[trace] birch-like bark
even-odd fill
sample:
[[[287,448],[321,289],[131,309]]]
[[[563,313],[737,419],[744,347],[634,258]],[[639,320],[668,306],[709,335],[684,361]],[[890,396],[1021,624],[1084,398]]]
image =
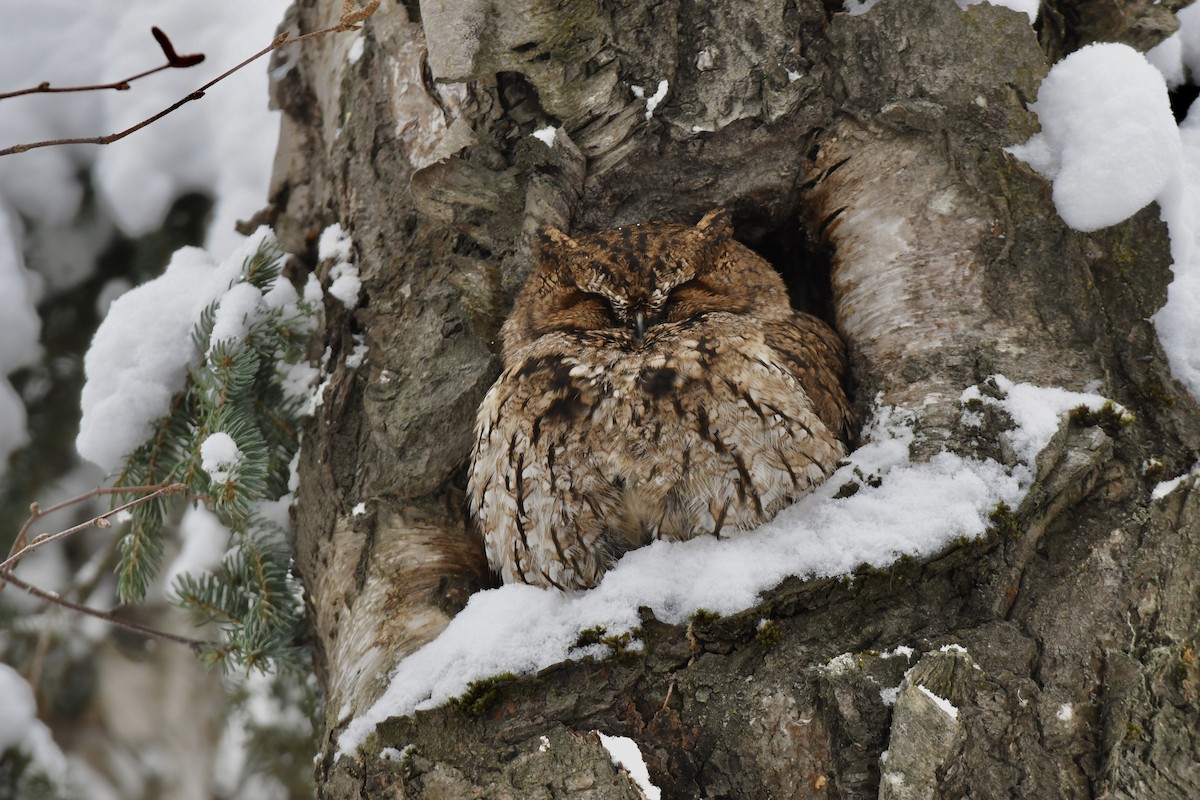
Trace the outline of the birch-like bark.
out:
[[[1171,378],[1149,318],[1163,302],[1170,277],[1166,232],[1153,208],[1096,235],[1073,233],[1056,217],[1045,181],[1003,151],[1037,130],[1026,107],[1053,57],[1106,30],[1147,47],[1170,30],[1162,5],[1127,1],[1119,24],[1082,4],[1047,3],[1041,43],[1024,15],[984,5],[961,11],[952,0],[887,0],[856,18],[818,0],[724,2],[386,2],[359,34],[318,40],[279,64],[276,98],[286,113],[272,198],[274,223],[289,251],[313,256],[315,236],[332,221],[352,232],[365,296],[353,313],[331,304],[324,336],[334,370],[323,404],[304,441],[296,544],[326,699],[326,748],[316,768],[321,797],[637,797],[590,730],[636,738],[665,797],[1187,797],[1199,794],[1196,633],[1200,626],[1200,503],[1186,488],[1152,501],[1152,457],[1172,476],[1190,467],[1200,443],[1196,404]],[[682,629],[645,617],[641,655],[568,665],[503,685],[479,717],[447,707],[384,723],[359,752],[334,759],[336,733],[376,699],[396,661],[438,633],[471,591],[487,583],[480,548],[465,526],[461,493],[475,407],[498,370],[493,338],[529,265],[529,237],[542,223],[579,231],[653,219],[694,220],[719,204],[733,210],[739,238],[772,254],[798,287],[822,280],[795,251],[805,240],[831,254],[832,317],[851,346],[859,406],[879,399],[915,413],[922,435],[915,458],[944,450],[1010,460],[999,417],[968,435],[959,422],[960,392],[990,376],[1101,392],[1133,409],[1138,421],[1124,429],[1066,425],[1039,460],[1038,480],[1025,503],[983,540],[845,580],[785,581],[754,610]],[[305,31],[335,19],[340,3],[306,0],[294,20]],[[370,347],[363,367],[343,365],[358,336]],[[651,97],[664,80],[667,96],[651,113],[632,87]],[[549,125],[557,129],[553,148],[528,135]],[[381,759],[381,749],[411,746],[402,761]],[[915,648],[912,657],[883,656],[901,644]],[[893,707],[879,691],[901,685]],[[951,716],[921,686],[957,708]],[[779,636],[757,633],[765,616]]]

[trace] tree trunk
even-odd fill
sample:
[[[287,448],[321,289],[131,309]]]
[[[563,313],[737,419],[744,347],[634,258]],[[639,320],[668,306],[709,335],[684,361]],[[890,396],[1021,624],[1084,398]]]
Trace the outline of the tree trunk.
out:
[[[985,5],[962,11],[950,0],[886,0],[861,17],[819,0],[751,0],[732,3],[386,2],[360,33],[308,42],[281,67],[275,96],[286,112],[273,186],[273,221],[286,247],[315,261],[315,237],[332,221],[352,232],[366,299],[351,313],[331,303],[325,333],[333,375],[303,445],[296,548],[309,600],[318,670],[327,694],[325,747],[316,770],[321,797],[637,797],[590,731],[634,737],[664,798],[1200,797],[1200,667],[1194,653],[1200,621],[1200,500],[1185,487],[1152,501],[1156,458],[1169,478],[1189,469],[1200,443],[1195,401],[1171,378],[1149,317],[1163,304],[1171,270],[1166,232],[1153,206],[1122,224],[1087,236],[1067,229],[1055,213],[1046,182],[1003,150],[1036,132],[1036,118],[1024,109],[1054,57],[1098,36],[1122,37],[1146,47],[1170,30],[1159,5],[1126,1],[1120,23],[1067,1],[1048,5],[1041,46],[1025,15]],[[386,721],[357,753],[335,758],[337,734],[380,695],[393,665],[437,634],[487,576],[479,542],[466,526],[462,490],[475,408],[499,369],[493,339],[529,266],[531,234],[546,223],[577,232],[648,220],[692,221],[721,204],[733,211],[738,238],[769,256],[818,312],[824,283],[830,317],[851,346],[859,410],[880,402],[911,411],[922,433],[913,458],[949,451],[1011,461],[998,417],[969,432],[961,423],[961,392],[999,372],[1012,380],[1102,393],[1137,413],[1131,426],[1066,424],[1039,459],[1037,481],[1020,509],[996,516],[992,533],[927,559],[831,580],[787,580],[746,613],[675,627],[643,613],[641,653],[564,665],[495,686],[474,711],[449,706]],[[337,17],[333,0],[301,0],[294,22],[309,31]],[[652,114],[630,87],[651,96],[664,79],[669,92]],[[370,348],[361,368],[344,365],[359,335]],[[945,714],[920,685],[951,701],[958,716]],[[553,124],[553,147],[528,135]],[[879,690],[901,685],[893,706]],[[412,745],[402,760],[380,756]]]

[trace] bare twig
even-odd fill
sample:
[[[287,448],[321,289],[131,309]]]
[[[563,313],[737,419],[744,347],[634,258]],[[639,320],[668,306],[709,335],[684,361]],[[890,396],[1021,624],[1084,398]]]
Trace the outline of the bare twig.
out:
[[[122,131],[104,136],[47,140],[16,145],[0,150],[0,156],[15,154],[42,147],[78,144],[95,144],[106,145],[124,138],[169,114],[189,102],[200,99],[212,86],[265,55],[283,46],[294,44],[329,34],[359,29],[361,23],[371,16],[379,6],[381,0],[370,0],[361,9],[354,6],[353,0],[345,0],[339,24],[294,37],[288,32],[279,35],[266,47],[156,114]]]
[[[217,644],[213,642],[195,639],[175,634],[116,616],[112,613],[103,611],[62,598],[58,594],[41,589],[20,579],[5,570],[0,572],[1,579],[34,596],[62,607],[100,619],[117,626],[149,636],[189,646],[196,651]]]
[[[164,70],[175,68],[187,68],[203,62],[206,57],[202,53],[178,55],[169,39],[161,29],[152,26],[151,33],[159,44],[167,60],[165,64],[111,83],[68,87],[54,87],[48,82],[43,82],[34,87],[0,94],[0,100],[31,94],[48,93],[60,93],[111,90],[128,91],[132,82]]]
[[[43,508],[36,502],[30,504],[30,516],[22,526],[10,550],[10,557],[26,545],[30,528],[39,519],[54,512],[99,496],[115,494],[130,494],[140,492],[152,492],[163,488],[168,485],[165,481],[158,484],[143,486],[125,486],[99,487],[55,504],[47,508]]]
[[[41,534],[15,552],[0,564],[0,589],[3,585],[3,579],[23,558],[47,544],[70,536],[92,527],[105,528],[111,527],[110,517],[157,498],[186,492],[187,486],[181,483],[174,483],[169,485],[154,487],[138,487],[154,489],[150,493],[96,516],[85,522],[54,534]],[[34,514],[41,517],[50,512],[37,509]],[[23,527],[22,534],[27,534],[28,527]],[[63,503],[50,509],[62,507]]]

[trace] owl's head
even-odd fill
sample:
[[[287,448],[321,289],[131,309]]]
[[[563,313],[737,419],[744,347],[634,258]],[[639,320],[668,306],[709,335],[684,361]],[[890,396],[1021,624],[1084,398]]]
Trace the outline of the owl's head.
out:
[[[757,254],[733,240],[730,214],[723,208],[707,213],[695,227],[671,223],[639,224],[573,238],[554,228],[546,228],[541,236],[538,262],[517,299],[503,333],[505,354],[546,334],[561,331],[606,331],[635,345],[663,323],[683,323],[712,312],[744,313],[774,306],[788,307],[786,291],[779,276]]]

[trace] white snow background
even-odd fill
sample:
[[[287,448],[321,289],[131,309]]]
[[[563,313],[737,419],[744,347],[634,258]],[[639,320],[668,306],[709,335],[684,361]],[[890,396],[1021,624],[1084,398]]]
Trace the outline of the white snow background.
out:
[[[159,228],[173,201],[188,191],[203,191],[215,198],[207,245],[222,253],[241,240],[232,225],[265,205],[280,116],[267,108],[267,62],[266,57],[211,88],[206,95],[115,144],[56,146],[0,157],[0,478],[9,453],[27,442],[25,411],[6,376],[39,360],[39,323],[34,307],[46,288],[65,289],[87,278],[109,231],[81,229],[76,220],[84,192],[79,173],[89,172],[98,203],[124,234],[139,235]],[[169,36],[179,54],[203,52],[207,60],[191,68],[167,70],[132,83],[130,90],[21,96],[0,101],[0,147],[49,139],[97,136],[118,132],[164,108],[271,42],[289,0],[189,2],[185,0],[126,0],[116,3],[69,0],[0,0],[0,17],[4,22],[4,46],[0,48],[0,93],[47,83],[58,87],[112,82],[159,65],[166,60],[149,30],[156,25]],[[33,246],[43,255],[37,273],[26,268],[25,254]],[[36,220],[37,230],[29,229],[24,220]]]
[[[0,480],[10,453],[28,441],[24,407],[6,376],[41,358],[36,304],[47,292],[66,290],[88,278],[114,227],[131,237],[158,229],[173,202],[187,191],[203,191],[215,199],[206,245],[240,265],[234,221],[248,217],[265,204],[278,134],[279,114],[267,108],[268,74],[266,57],[211,88],[206,95],[113,145],[54,146],[0,158]],[[191,68],[167,71],[133,82],[129,90],[28,96],[0,100],[0,148],[47,139],[96,136],[117,132],[166,107],[270,42],[290,0],[188,2],[184,0],[126,0],[120,3],[0,0],[4,31],[0,57],[0,93],[48,82],[57,87],[112,82],[157,66],[166,60],[150,32],[151,25],[164,29],[180,54],[203,52],[207,60]],[[145,355],[156,379],[130,384],[91,382],[101,427],[111,425],[119,449],[164,411],[154,400],[194,354],[171,353],[165,355],[137,347],[123,355],[136,361]],[[64,756],[36,715],[32,690],[17,672],[0,663],[0,751],[16,743],[56,779],[67,781],[79,763]],[[182,281],[161,294],[160,314],[127,321],[144,340],[153,321],[165,322],[164,311],[197,314],[196,289],[208,281],[229,283],[221,261],[194,247],[176,254],[177,272],[189,271],[196,282]],[[225,549],[227,534],[207,512],[193,511],[184,529],[185,551],[170,571],[197,571],[213,563]],[[65,582],[61,558],[33,559],[22,566],[36,584],[51,586]],[[78,217],[85,190],[79,176],[88,175],[103,224],[80,224]],[[95,485],[93,468],[78,468],[59,482],[68,497]],[[127,286],[109,286],[96,301],[99,308]],[[79,626],[90,639],[103,635],[88,617]],[[96,376],[116,364],[100,356]],[[287,304],[283,288],[266,303]],[[189,336],[195,316],[183,318],[184,336]],[[110,466],[124,451],[99,458]],[[36,555],[57,555],[49,548]]]

